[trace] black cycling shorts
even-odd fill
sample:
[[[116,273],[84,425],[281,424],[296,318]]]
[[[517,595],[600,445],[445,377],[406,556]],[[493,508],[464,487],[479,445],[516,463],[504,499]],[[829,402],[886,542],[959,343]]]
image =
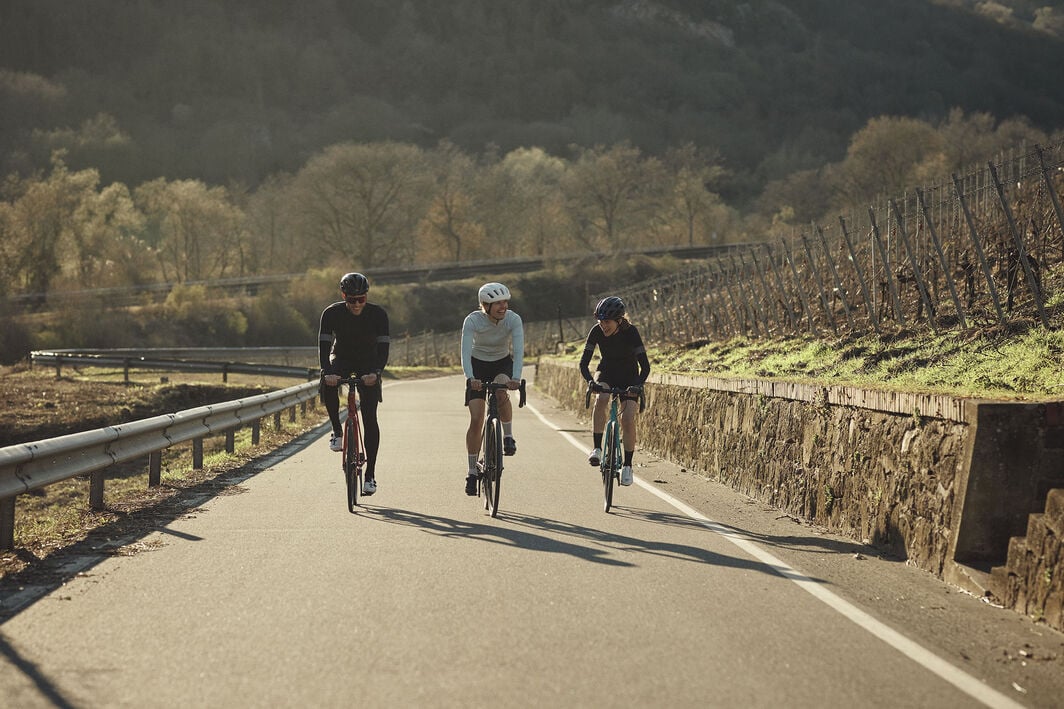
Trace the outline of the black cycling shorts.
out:
[[[493,381],[500,373],[512,378],[513,368],[513,358],[511,354],[499,360],[486,361],[471,357],[471,363],[474,379],[482,381]],[[469,399],[485,399],[487,392],[484,388],[478,391],[470,390],[467,397],[467,406]]]

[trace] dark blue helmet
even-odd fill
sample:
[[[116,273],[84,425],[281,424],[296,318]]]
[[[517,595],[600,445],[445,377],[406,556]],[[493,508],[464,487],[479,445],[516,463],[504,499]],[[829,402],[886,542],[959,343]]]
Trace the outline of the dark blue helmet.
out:
[[[599,301],[595,308],[594,315],[596,320],[618,320],[624,316],[626,311],[626,306],[621,298],[614,296],[609,296]]]

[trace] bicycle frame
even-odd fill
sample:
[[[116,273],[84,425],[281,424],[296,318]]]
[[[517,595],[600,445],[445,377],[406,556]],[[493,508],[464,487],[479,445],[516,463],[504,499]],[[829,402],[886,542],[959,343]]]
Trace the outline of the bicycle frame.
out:
[[[498,515],[501,484],[501,476],[503,469],[503,439],[502,424],[499,417],[497,391],[510,389],[507,384],[481,381],[482,388],[486,391],[486,403],[487,407],[483,431],[480,458],[477,465],[479,473],[478,494],[483,494],[485,508],[493,518]],[[522,379],[518,387],[520,408],[526,404],[526,382]],[[472,398],[472,389],[467,384],[467,404]]]

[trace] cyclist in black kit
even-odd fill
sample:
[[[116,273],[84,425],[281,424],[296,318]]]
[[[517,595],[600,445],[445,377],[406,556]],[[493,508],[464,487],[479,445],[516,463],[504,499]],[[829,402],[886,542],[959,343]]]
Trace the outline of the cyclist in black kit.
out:
[[[628,393],[623,395],[624,405],[620,418],[624,448],[624,459],[619,481],[621,485],[631,485],[633,480],[632,463],[636,441],[636,417],[639,407],[631,403],[638,400],[642,387],[650,372],[650,363],[639,332],[626,317],[626,306],[620,297],[610,296],[600,300],[593,314],[599,322],[589,332],[579,365],[582,377],[596,389],[626,388]],[[601,393],[597,398],[593,416],[593,450],[587,458],[592,466],[598,466],[602,455],[601,448],[610,396]],[[589,365],[597,345],[600,351],[597,384],[593,380]]]
[[[344,300],[330,305],[322,312],[319,329],[319,361],[321,369],[321,398],[329,416],[333,431],[330,441],[331,451],[342,451],[342,435],[338,386],[339,379],[355,374],[361,375],[358,387],[366,461],[362,493],[367,496],[376,493],[375,467],[380,438],[376,407],[381,400],[381,377],[388,360],[390,341],[388,315],[382,307],[367,302],[369,286],[367,278],[362,273],[347,273],[341,278],[339,286]]]

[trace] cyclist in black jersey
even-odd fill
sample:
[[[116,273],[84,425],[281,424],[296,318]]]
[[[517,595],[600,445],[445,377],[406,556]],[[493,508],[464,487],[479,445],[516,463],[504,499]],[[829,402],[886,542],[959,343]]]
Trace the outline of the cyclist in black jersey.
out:
[[[340,279],[340,290],[344,300],[327,306],[322,313],[319,328],[319,361],[321,369],[320,395],[332,424],[331,451],[342,451],[342,429],[340,424],[338,383],[341,378],[356,374],[360,377],[358,388],[366,461],[362,493],[367,496],[376,493],[375,466],[380,440],[377,407],[382,398],[381,377],[388,360],[390,341],[388,315],[381,306],[368,302],[369,281],[362,273],[347,273]]]
[[[597,382],[592,388],[626,388],[629,392],[622,397],[626,401],[637,401],[642,387],[650,372],[650,363],[638,329],[630,323],[626,316],[626,306],[620,297],[610,296],[600,300],[593,314],[599,322],[589,331],[579,365],[582,376],[589,384],[594,382],[589,366],[596,347],[600,350]],[[633,479],[632,463],[636,441],[636,417],[639,406],[625,405],[620,417],[624,449],[624,459],[619,482],[623,485],[630,485]],[[609,403],[608,394],[601,394],[597,397],[593,417],[593,449],[587,458],[592,466],[598,466],[602,455],[601,447]]]

